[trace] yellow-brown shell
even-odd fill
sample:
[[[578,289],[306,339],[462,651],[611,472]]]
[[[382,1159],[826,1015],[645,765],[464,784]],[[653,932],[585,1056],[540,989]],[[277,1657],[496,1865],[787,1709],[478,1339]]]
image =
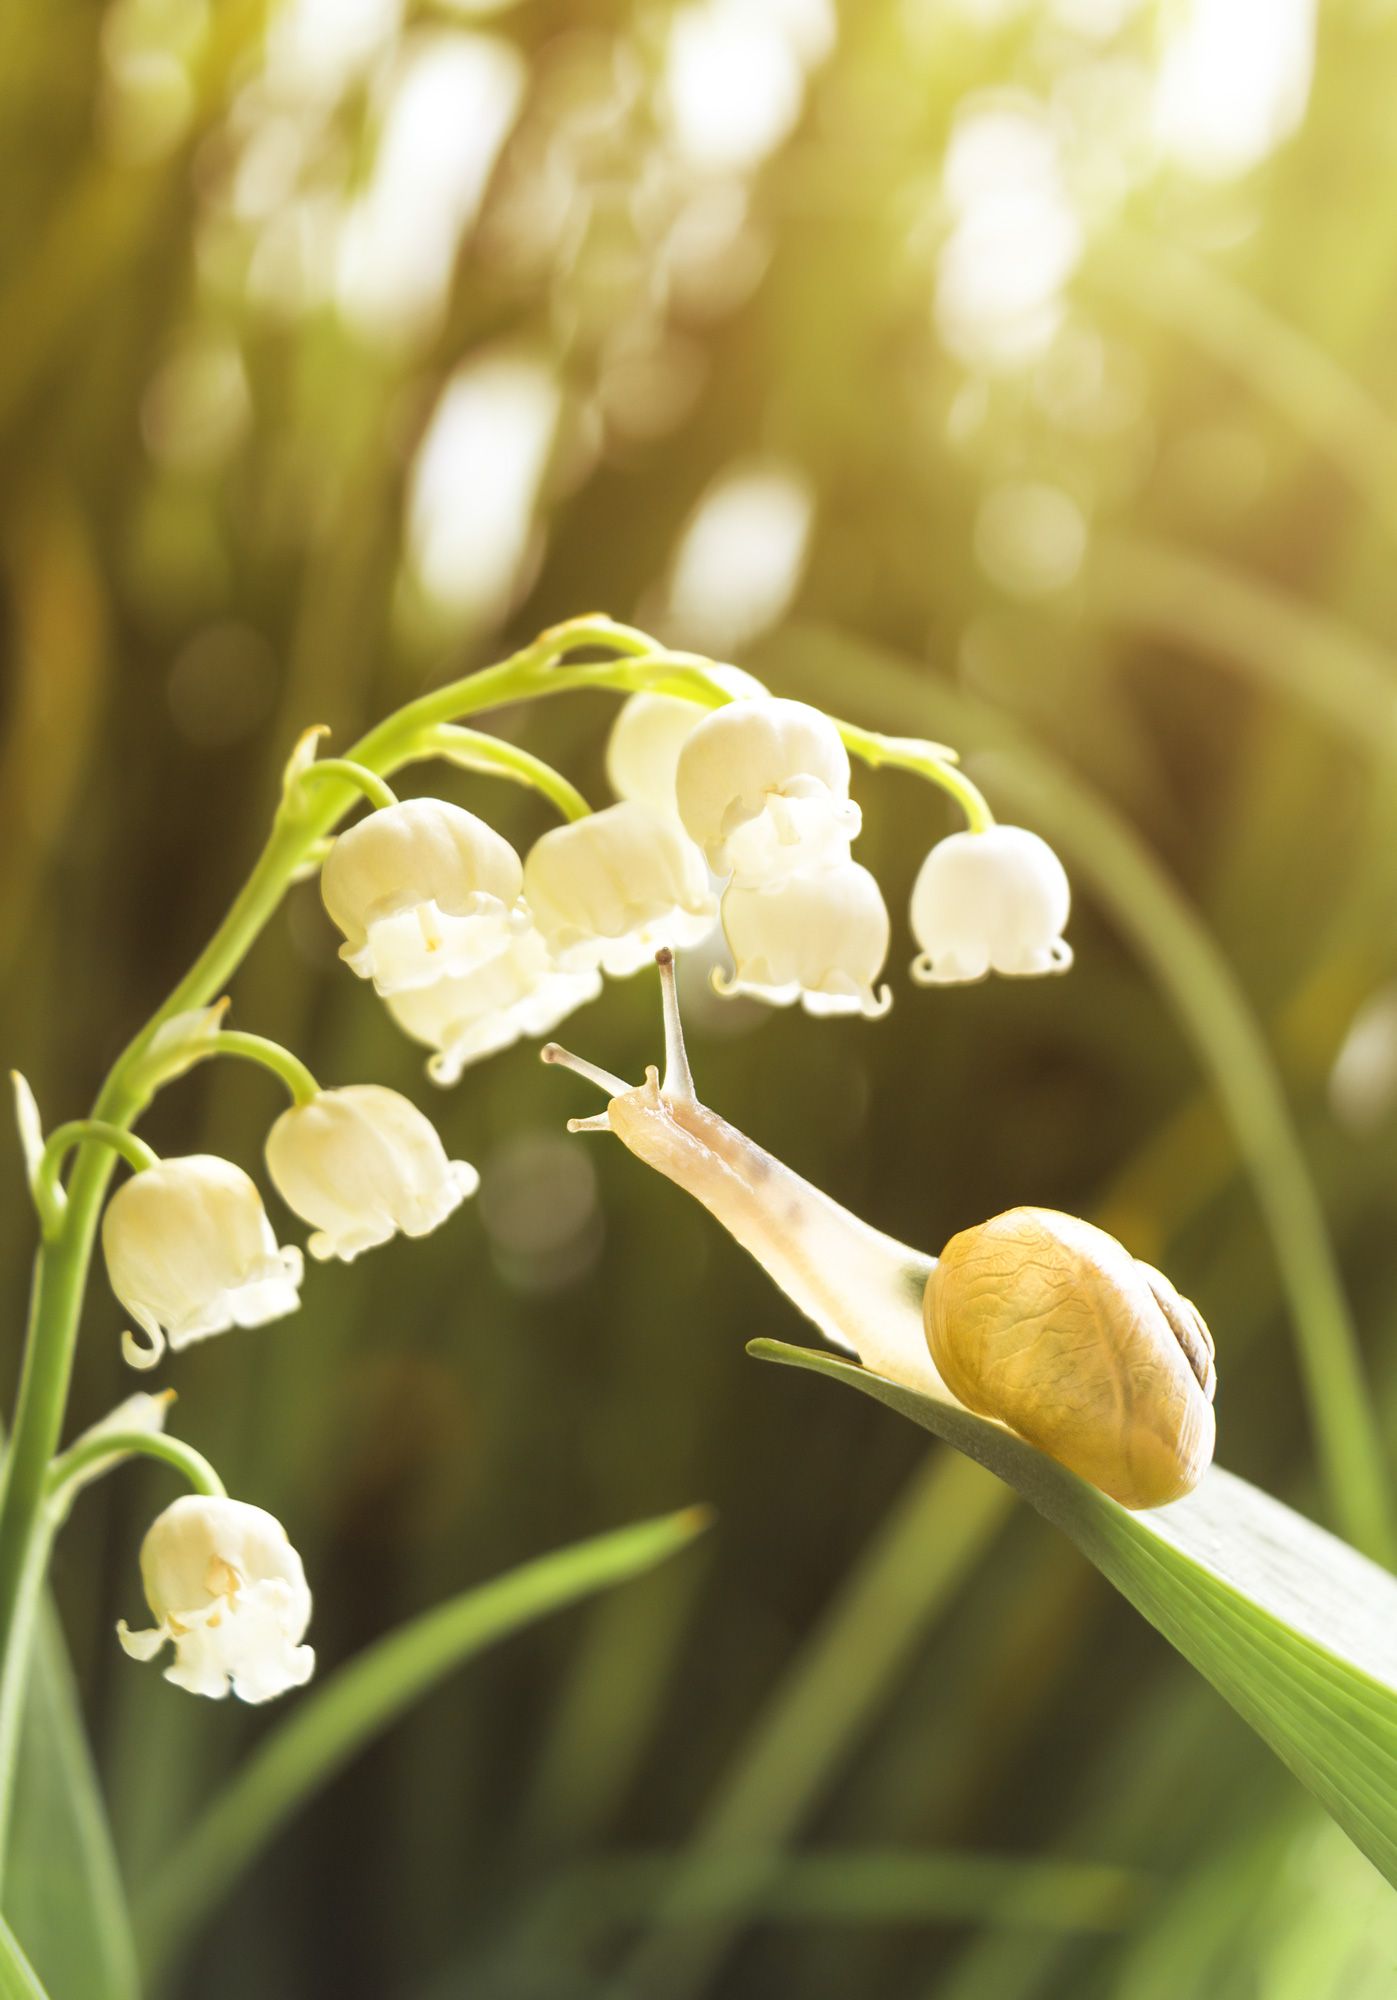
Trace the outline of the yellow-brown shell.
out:
[[[947,1245],[924,1291],[925,1330],[933,1362],[951,1392],[971,1410],[999,1421],[1129,1508],[1151,1508],[1179,1498],[1195,1486],[1211,1460],[1215,1439],[1213,1345],[1203,1318],[1157,1271],[1133,1258],[1112,1236],[1077,1218],[1050,1210],[1018,1207],[957,1235]]]

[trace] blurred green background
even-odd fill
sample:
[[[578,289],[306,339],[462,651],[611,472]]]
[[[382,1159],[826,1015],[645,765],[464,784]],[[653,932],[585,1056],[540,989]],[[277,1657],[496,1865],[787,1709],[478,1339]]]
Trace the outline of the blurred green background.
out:
[[[906,890],[948,810],[909,779],[863,777],[864,859],[894,905],[896,1007],[875,1026],[719,1004],[686,967],[692,1056],[705,1100],[869,1221],[921,1247],[1018,1201],[1086,1212],[1171,1273],[1217,1335],[1221,1459],[1325,1519],[1277,1257],[1219,1069],[1146,951],[1154,906],[1099,892],[1133,837],[1197,919],[1278,1063],[1393,1437],[1397,1390],[1397,834],[1392,574],[1397,530],[1397,7],[1377,0],[701,0],[683,6],[492,0],[59,0],[0,13],[0,644],[3,660],[2,1042],[53,1122],[73,1115],[216,922],[258,847],[295,734],[324,721],[340,747],[393,704],[575,612],[603,608],[875,726],[948,735],[993,800],[1056,840],[1078,882],[1070,979],[923,992],[907,982]],[[410,1091],[484,1177],[480,1197],[436,1237],[313,1274],[295,1319],[213,1342],[170,1365],[181,1431],[288,1525],[312,1576],[322,1672],[415,1610],[558,1543],[694,1500],[716,1504],[717,1527],[678,1561],[473,1663],[354,1764],[276,1846],[170,1977],[169,1994],[566,2000],[584,1995],[1001,2000],[1388,1995],[1397,1979],[1392,1896],[1236,1718],[1049,1529],[886,1412],[747,1360],[743,1340],[802,1326],[707,1217],[611,1143],[563,1133],[585,1094],[516,1047],[439,1096],[370,993],[341,970],[314,887],[296,890],[235,984],[235,1023],[288,1041],[330,1082],[373,1079]],[[111,1628],[138,1609],[135,1551],[166,1482],[134,1469],[78,1507],[55,1579],[128,1877],[138,1892],[271,1717],[186,1699],[121,1657]],[[155,1146],[258,1161],[277,1087],[242,1070],[192,1075],[148,1121]],[[658,1053],[658,994],[645,973],[568,1022],[563,1039],[630,1077]],[[492,718],[601,798],[608,701]],[[128,1393],[117,1307],[97,1274],[77,1381],[74,1426]],[[7,1371],[17,1357],[32,1228],[15,1147],[2,1170]],[[417,773],[527,845],[548,809],[486,779]],[[1064,775],[1090,818],[1033,816]]]

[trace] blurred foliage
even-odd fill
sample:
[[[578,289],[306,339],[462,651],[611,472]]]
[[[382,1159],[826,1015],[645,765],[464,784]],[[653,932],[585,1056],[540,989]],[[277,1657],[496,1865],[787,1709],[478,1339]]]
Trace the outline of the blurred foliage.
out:
[[[0,639],[4,660],[3,1044],[54,1121],[82,1110],[105,1066],[213,927],[257,847],[291,739],[322,720],[340,744],[399,699],[594,605],[741,659],[799,696],[817,628],[840,628],[903,656],[911,729],[919,678],[986,704],[1131,824],[1214,934],[1277,1053],[1392,1438],[1397,1407],[1397,998],[1392,545],[1397,523],[1397,349],[1391,336],[1397,8],[1374,0],[1157,8],[1124,0],[768,0],[734,7],[491,0],[58,3],[0,21]],[[698,1554],[472,1664],[334,1781],[196,1943],[172,1993],[565,1999],[620,1972],[633,1995],[961,2000],[1385,1993],[1397,1944],[1391,1897],[1233,1714],[1037,1520],[987,1504],[971,1469],[944,1478],[909,1425],[746,1360],[744,1338],[802,1330],[701,1214],[612,1145],[565,1138],[568,1090],[521,1047],[430,1104],[483,1193],[438,1236],[316,1274],[296,1319],[212,1343],[177,1364],[181,1427],[242,1493],[286,1518],[317,1587],[314,1637],[327,1670],[411,1613],[549,1547],[693,1500],[715,1503],[719,1525]],[[927,1249],[999,1207],[1035,1201],[1093,1214],[1198,1299],[1219,1341],[1221,1458],[1317,1514],[1313,1442],[1275,1260],[1235,1139],[1160,990],[1103,910],[1079,894],[1069,980],[921,993],[907,983],[878,1027],[719,1007],[691,966],[691,1040],[704,1098],[861,1215]],[[128,1878],[138,1895],[268,1719],[181,1698],[115,1648],[160,1474],[131,1470],[73,1516],[55,1578]],[[236,1022],[289,1041],[329,1082],[370,1077],[426,1097],[415,1052],[337,962],[312,887],[296,892],[236,984]],[[152,1143],[256,1161],[277,1093],[246,1074],[197,1074],[159,1103]],[[943,811],[893,777],[865,783],[862,852],[897,908]],[[601,796],[606,705],[591,699],[495,720]],[[586,1053],[635,1076],[659,1039],[652,980],[612,987],[584,1018]],[[97,1278],[76,1389],[75,1429],[124,1394],[117,1309]],[[32,1228],[13,1149],[1,1205],[8,1328],[20,1328]],[[524,843],[547,823],[543,805],[485,780],[431,777]],[[665,1905],[666,1868],[696,1841],[707,1872],[697,1906]],[[994,795],[994,749],[963,741],[969,767]],[[838,1896],[799,1866],[848,1855]],[[1194,57],[1203,15],[1235,25]],[[779,1867],[723,1867],[779,1843]]]

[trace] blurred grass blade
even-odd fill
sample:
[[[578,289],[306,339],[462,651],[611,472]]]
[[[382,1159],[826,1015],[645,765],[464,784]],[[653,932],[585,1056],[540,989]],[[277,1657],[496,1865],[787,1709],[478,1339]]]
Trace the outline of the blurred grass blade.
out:
[[[1366,385],[1304,331],[1270,309],[1261,298],[1231,278],[1219,264],[1161,236],[1117,227],[1092,263],[1091,278],[1161,324],[1172,327],[1221,364],[1332,463],[1371,504],[1389,534],[1397,531],[1397,426]]]
[[[584,1541],[529,1563],[430,1610],[368,1648],[309,1695],[253,1754],[182,1841],[136,1909],[142,1959],[151,1972],[167,1961],[267,1843],[337,1770],[455,1668],[494,1643],[555,1610],[643,1573],[686,1546],[709,1523],[706,1509],[691,1508]]]
[[[139,1989],[135,1956],[121,1883],[63,1641],[52,1613],[46,1610],[39,1625],[19,1760],[12,1851],[6,1874],[5,1916],[40,1971],[53,2000],[133,2000]],[[43,1990],[33,1984],[12,1989],[24,1993]]]
[[[1299,703],[1367,758],[1388,759],[1397,749],[1397,656],[1330,612],[1228,563],[1171,542],[1139,536],[1109,533],[1095,538],[1086,577],[1091,614],[1130,631],[1146,631],[1230,665],[1257,686]]]
[[[429,2000],[457,2000],[471,1990],[548,1994],[595,1956],[608,1934],[640,1922],[683,1932],[700,1920],[873,1927],[959,1925],[1055,1935],[1109,1934],[1137,1924],[1155,1900],[1156,1883],[1142,1871],[1114,1865],[993,1853],[862,1847],[788,1853],[760,1847],[697,1858],[690,1852],[621,1852],[580,1865],[557,1878],[522,1910],[511,1948],[482,1973],[479,1959],[457,1961],[428,1990]],[[640,1987],[629,1970],[607,1988],[609,2000],[626,1991],[675,1999],[676,1989],[663,1971]]]
[[[721,1779],[690,1841],[686,1864],[676,1865],[649,1920],[660,1928],[637,1944],[618,1979],[618,1990],[637,1995],[660,1993],[675,2000],[706,1990],[742,1924],[761,1909],[766,1878],[758,1851],[770,1869],[784,1865],[781,1845],[815,1809],[923,1645],[936,1619],[987,1552],[1013,1503],[1002,1487],[953,1454],[935,1452],[918,1468],[861,1555],[818,1627],[779,1683]],[[745,1856],[745,1866],[724,1875],[725,1862],[734,1854]],[[707,1886],[716,1880],[726,1885],[715,1898]]]
[[[50,2000],[45,1990],[5,1920],[0,1916],[0,2000]]]
[[[1216,1466],[1192,1495],[1164,1509],[1132,1514],[1006,1430],[971,1413],[902,1387],[831,1355],[763,1339],[748,1348],[755,1356],[844,1381],[931,1431],[997,1474],[1064,1532],[1141,1613],[1229,1700],[1388,1879],[1397,1887],[1397,1579],[1297,1513]]]

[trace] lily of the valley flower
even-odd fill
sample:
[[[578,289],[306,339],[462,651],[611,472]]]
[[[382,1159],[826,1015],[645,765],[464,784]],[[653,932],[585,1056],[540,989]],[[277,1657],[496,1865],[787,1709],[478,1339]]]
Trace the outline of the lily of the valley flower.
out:
[[[147,1337],[143,1344],[129,1332],[123,1335],[123,1354],[134,1367],[151,1367],[159,1360],[166,1338],[175,1350],[235,1326],[249,1327],[277,1319],[297,1308],[304,1261],[298,1248],[278,1246],[255,1183],[238,1166],[215,1156],[197,1155],[163,1160],[125,1181],[107,1205],[102,1226],[103,1251],[112,1288]]]
[[[478,1186],[479,1175],[469,1163],[449,1161],[434,1125],[412,1102],[395,1091],[369,1084],[324,1091],[307,1103],[291,1106],[275,1122],[266,1142],[267,1169],[278,1191],[294,1212],[317,1227],[307,1246],[315,1258],[351,1261],[365,1250],[387,1241],[398,1231],[410,1237],[424,1236],[444,1221]]]
[[[406,1034],[436,1051],[426,1066],[431,1080],[445,1087],[456,1083],[467,1066],[510,1045],[520,1038],[547,1034],[577,1007],[598,996],[602,982],[598,971],[567,972],[557,968],[539,931],[531,926],[510,934],[466,973],[388,997],[387,1008]]]
[[[523,868],[512,846],[477,816],[446,802],[425,797],[374,810],[337,837],[321,871],[324,906],[346,938],[340,955],[384,997],[416,989],[467,970],[524,920],[517,908]]]
[[[850,860],[836,865],[795,874],[771,886],[753,888],[734,881],[721,898],[723,928],[735,962],[735,973],[730,982],[715,974],[714,985],[725,995],[747,994],[781,1006],[799,1000],[807,1012],[817,1015],[861,1013],[871,1018],[886,1012],[892,1001],[886,985],[878,993],[873,986],[885,962],[890,940],[890,921],[882,893],[870,872]]]
[[[955,833],[933,847],[923,863],[911,894],[911,927],[921,951],[911,967],[914,980],[923,985],[976,981],[992,970],[1007,976],[1031,976],[1067,970],[1073,954],[1062,935],[1070,911],[1070,885],[1059,858],[1039,836],[1022,828],[997,825],[983,831]]]
[[[689,737],[711,711],[694,702],[671,696],[643,691],[629,696],[618,711],[609,737],[606,758],[607,778],[619,798],[645,804],[672,817],[677,815],[676,772],[679,756]],[[709,677],[737,699],[766,697],[767,691],[755,677],[732,665],[715,665],[706,669]]]
[[[683,949],[699,942],[713,930],[718,908],[702,855],[674,818],[638,802],[626,801],[545,833],[528,853],[524,870],[524,893],[528,906],[560,968],[572,972],[599,967],[612,976],[627,976],[652,961],[659,945]]]
[[[232,1499],[187,1494],[162,1511],[146,1534],[140,1558],[144,1590],[155,1628],[133,1632],[123,1620],[117,1627],[119,1640],[129,1656],[147,1662],[168,1642],[174,1645],[174,1660],[165,1669],[165,1679],[191,1692],[222,1700],[230,1690],[244,1702],[261,1703],[307,1682],[314,1669],[314,1651],[301,1643],[310,1620],[311,1600],[301,1560],[279,1522],[263,1509]]]
[[[680,817],[717,874],[732,873],[740,883],[756,886],[791,872],[844,858],[861,824],[859,808],[849,800],[850,759],[834,723],[820,711],[802,702],[768,698],[738,701],[710,713],[694,728],[677,757],[676,793]]]

